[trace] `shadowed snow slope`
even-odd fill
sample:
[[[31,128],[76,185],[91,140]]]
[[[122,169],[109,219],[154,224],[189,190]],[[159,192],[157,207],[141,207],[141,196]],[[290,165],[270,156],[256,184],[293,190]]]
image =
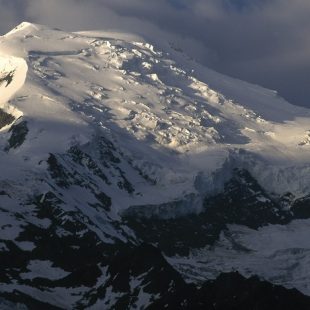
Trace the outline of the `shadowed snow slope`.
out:
[[[285,224],[296,218],[308,218],[308,213],[303,209],[310,191],[310,111],[287,103],[273,91],[221,75],[202,66],[165,42],[147,42],[142,38],[130,34],[112,33],[102,31],[71,33],[34,24],[23,23],[0,38],[0,109],[15,119],[0,130],[0,207],[1,212],[0,247],[6,254],[7,273],[3,278],[2,292],[18,291],[56,306],[68,308],[77,303],[91,304],[94,292],[86,287],[100,291],[100,280],[108,291],[105,256],[115,253],[114,245],[136,244],[142,241],[140,223],[127,224],[128,217],[139,215],[149,220],[154,218],[168,221],[160,231],[165,231],[170,219],[177,220],[174,224],[178,229],[177,218],[190,214],[193,228],[199,219],[203,227],[205,207],[207,199],[226,190],[235,197],[245,195],[244,191],[234,193],[249,181],[246,200],[264,219],[253,218],[255,228],[265,225],[270,220],[272,224]],[[197,247],[204,249],[195,256],[191,251],[191,263],[203,254],[212,251],[204,247],[220,238],[220,242],[209,262],[214,267],[213,258],[223,252],[225,222],[212,229],[213,237],[209,240],[199,239]],[[294,277],[300,277],[298,271],[282,278],[280,267],[269,278],[274,281],[278,276],[291,287],[298,287],[308,294],[310,285],[299,286]],[[251,261],[248,254],[241,272],[246,268],[268,279],[268,272],[264,268],[259,272],[260,264]],[[255,232],[243,230],[237,238],[247,246],[246,233],[260,244],[266,239],[256,236],[267,230]],[[182,268],[182,258],[169,258],[189,278],[201,281],[199,277],[188,275],[190,268]],[[243,208],[245,219],[238,221],[233,214],[226,223],[244,224],[249,214]],[[55,252],[50,254],[46,244],[55,245]],[[64,250],[57,247],[58,242],[64,245],[67,259],[63,259]],[[206,262],[203,273],[207,278],[210,273]],[[110,292],[111,298],[120,299],[120,294]],[[12,261],[10,255],[21,257],[21,261]],[[88,279],[89,267],[96,278]],[[90,259],[83,272],[78,268]],[[268,255],[263,252],[258,256],[264,261]],[[142,294],[136,304],[149,297]],[[153,243],[161,245],[160,240],[150,238]],[[228,269],[239,266],[233,261]],[[21,269],[21,274],[15,275],[17,266]],[[179,251],[167,250],[172,256]],[[214,212],[214,219],[220,217],[218,212]],[[201,234],[210,233],[207,227]],[[179,244],[178,235],[173,247]],[[223,201],[216,195],[214,201]],[[233,252],[234,258],[242,254]],[[183,265],[190,265],[188,258]],[[13,284],[11,278],[18,278]]]

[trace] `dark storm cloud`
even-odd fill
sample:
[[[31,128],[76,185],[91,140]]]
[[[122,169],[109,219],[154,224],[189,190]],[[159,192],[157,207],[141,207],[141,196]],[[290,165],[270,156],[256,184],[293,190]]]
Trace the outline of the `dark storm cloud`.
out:
[[[130,30],[144,35],[163,36],[170,40],[174,40],[185,50],[200,61],[221,72],[275,89],[292,102],[310,106],[310,89],[307,84],[310,73],[310,41],[309,37],[310,27],[310,0],[190,0],[158,0],[154,1],[142,0],[20,0],[0,1],[0,31],[5,32],[15,24],[24,19],[70,30],[91,29],[95,28],[118,29],[125,31]]]

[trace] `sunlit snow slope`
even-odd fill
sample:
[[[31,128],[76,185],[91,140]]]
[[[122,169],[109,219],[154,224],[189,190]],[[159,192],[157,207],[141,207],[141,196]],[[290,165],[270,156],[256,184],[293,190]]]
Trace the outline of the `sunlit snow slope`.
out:
[[[68,33],[34,24],[24,23],[0,38],[0,112],[15,118],[3,125],[0,132],[0,201],[2,210],[0,235],[3,249],[8,249],[11,242],[27,253],[44,245],[32,239],[35,229],[54,229],[55,236],[65,236],[73,226],[60,226],[80,220],[78,236],[84,236],[87,229],[103,242],[110,245],[119,242],[139,243],[135,230],[122,222],[122,213],[130,209],[143,214],[149,212],[151,206],[161,206],[152,213],[166,219],[201,211],[206,197],[220,193],[233,175],[235,168],[247,170],[271,196],[281,197],[289,192],[292,201],[310,194],[310,111],[288,103],[272,91],[221,75],[200,65],[167,42],[145,42],[142,38],[127,34],[100,32]],[[51,265],[39,250],[39,267],[33,268],[34,257],[26,258],[24,274],[17,289],[40,299],[55,301],[55,296],[70,295],[65,301],[58,300],[56,304],[66,308],[77,300],[78,287],[65,292],[52,290],[43,298],[37,287],[30,289],[25,281],[30,271],[63,277],[70,271],[68,265]],[[171,258],[171,262],[185,273],[202,257],[191,252],[191,259]],[[254,273],[259,274],[259,265],[249,261],[245,265]],[[308,286],[300,286],[292,280],[289,284],[310,293]],[[1,288],[11,292],[17,285],[9,283]],[[53,204],[57,206],[57,210],[39,213]],[[221,244],[210,260],[224,249]],[[281,276],[281,270],[269,277],[273,279]],[[55,227],[51,224],[56,216],[59,222]],[[238,264],[234,263],[225,269],[238,268]],[[265,268],[260,275],[269,278]],[[268,198],[258,196],[261,202]],[[187,274],[187,278],[196,278]]]
[[[51,152],[64,152],[74,143],[84,144],[98,131],[112,136],[132,159],[133,164],[142,169],[159,183],[154,188],[142,189],[153,192],[160,188],[162,201],[176,197],[185,192],[193,192],[192,181],[199,171],[209,172],[221,166],[223,162],[235,149],[242,148],[267,160],[272,166],[263,172],[261,167],[251,167],[257,177],[280,193],[292,190],[290,182],[294,183],[293,188],[297,195],[309,189],[309,125],[310,111],[290,105],[271,91],[220,75],[200,66],[167,46],[154,47],[135,37],[112,33],[90,33],[70,34],[36,25],[24,23],[1,38],[1,53],[25,59],[29,65],[28,78],[21,92],[10,102],[10,106],[21,111],[32,127],[25,144],[18,151],[17,157],[28,156],[36,167],[39,158],[43,159]],[[16,63],[17,70],[11,89],[20,87],[26,70],[22,61],[8,58],[7,63]],[[292,165],[300,176],[298,184],[290,176],[294,172],[281,170]],[[285,175],[283,181],[276,185],[269,181],[278,178],[278,169]],[[158,196],[151,196],[150,203]],[[300,165],[304,172],[298,172]],[[168,186],[168,191],[162,190]]]

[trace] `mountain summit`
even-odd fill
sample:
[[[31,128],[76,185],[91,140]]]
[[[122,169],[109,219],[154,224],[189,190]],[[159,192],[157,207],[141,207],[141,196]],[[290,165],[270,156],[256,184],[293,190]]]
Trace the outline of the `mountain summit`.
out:
[[[133,294],[132,306],[143,310],[148,305],[161,304],[163,291],[157,287],[156,274],[149,269],[162,267],[168,280],[174,281],[167,303],[176,302],[182,289],[190,290],[184,280],[198,284],[216,278],[220,273],[235,270],[246,276],[257,275],[266,280],[310,294],[310,285],[307,281],[307,257],[310,247],[306,232],[310,223],[310,110],[288,104],[273,91],[216,73],[191,59],[171,43],[158,40],[150,43],[134,35],[99,31],[71,33],[25,22],[0,38],[0,148],[1,152],[0,203],[0,261],[3,267],[1,292],[6,303],[20,301],[31,308],[45,303],[44,307],[109,309],[129,305]],[[137,271],[135,252],[147,256],[154,251],[156,259]],[[120,271],[113,261],[124,257],[131,261]],[[156,244],[157,250],[144,243]],[[153,283],[151,289],[146,279]]]

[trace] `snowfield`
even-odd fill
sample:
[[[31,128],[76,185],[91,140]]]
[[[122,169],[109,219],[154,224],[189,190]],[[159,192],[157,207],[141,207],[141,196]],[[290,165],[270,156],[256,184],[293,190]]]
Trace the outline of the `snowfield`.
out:
[[[148,42],[134,35],[99,31],[70,33],[36,24],[24,23],[0,38],[0,110],[14,117],[14,121],[0,128],[0,207],[1,213],[0,250],[6,252],[10,241],[20,250],[29,253],[39,247],[36,238],[26,240],[24,234],[32,236],[31,231],[51,229],[57,238],[93,236],[93,242],[110,246],[118,242],[140,243],[134,231],[121,222],[122,213],[131,207],[158,206],[156,216],[167,219],[201,212],[206,197],[220,193],[236,168],[247,170],[273,198],[290,193],[293,200],[310,195],[310,110],[292,105],[270,90],[219,74],[190,59],[167,42]],[[239,225],[229,226],[214,245],[192,250],[188,257],[171,256],[167,259],[188,281],[199,282],[215,277],[223,271],[238,270],[246,276],[255,274],[274,283],[297,288],[310,296],[309,259],[310,244],[307,240],[310,220],[293,221],[286,225],[270,225],[255,230]],[[71,307],[86,290],[83,286],[67,290],[57,287],[45,294],[30,283],[34,278],[57,280],[70,274],[69,266],[51,261],[41,253],[26,261],[20,282],[1,284],[1,292],[11,292],[16,289],[42,301],[47,301],[61,307]],[[142,291],[137,303],[139,309],[152,298]],[[121,298],[115,291],[105,303],[113,305],[113,298]],[[76,233],[72,230],[76,221],[80,221]],[[55,203],[57,211],[49,209],[51,203]],[[75,243],[69,247],[77,251],[79,246]],[[132,279],[132,285],[136,288],[138,279]],[[106,276],[101,265],[103,283]],[[269,201],[264,197],[260,197],[260,202]],[[99,299],[98,310],[103,305]],[[58,222],[54,225],[54,215]]]
[[[1,39],[0,49],[2,54],[9,53],[9,57],[3,59],[3,72],[9,72],[8,66],[19,68],[15,73],[12,86],[5,88],[5,102],[23,83],[26,72],[24,61],[14,57],[21,57],[26,60],[29,68],[27,81],[20,93],[10,102],[9,107],[21,112],[31,122],[34,129],[30,132],[31,146],[18,150],[26,156],[46,157],[49,152],[65,152],[72,143],[84,143],[90,140],[94,132],[99,131],[112,136],[137,165],[146,166],[145,159],[149,159],[151,172],[161,188],[161,192],[170,192],[162,198],[167,200],[179,197],[183,191],[194,191],[190,184],[199,171],[209,174],[221,166],[231,151],[241,148],[258,155],[260,162],[266,161],[272,165],[272,169],[258,169],[253,174],[268,187],[275,185],[274,191],[282,193],[291,190],[292,161],[297,175],[302,171],[307,171],[298,181],[294,194],[299,195],[309,191],[309,148],[306,142],[308,135],[310,111],[291,105],[271,91],[226,77],[207,69],[192,61],[187,60],[185,56],[158,42],[159,48],[166,48],[169,52],[163,52],[133,36],[111,33],[67,33],[24,22]],[[270,181],[279,179],[279,174],[287,174],[282,183]],[[152,202],[157,195],[151,197]],[[162,189],[168,187],[168,191]]]
[[[159,48],[166,48],[169,52],[164,52],[138,38],[128,35],[101,32],[67,33],[28,23],[23,23],[1,38],[0,49],[2,54],[9,53],[9,57],[2,56],[3,72],[17,69],[10,87],[1,86],[5,91],[2,105],[22,86],[27,70],[23,59],[27,62],[29,69],[26,83],[18,94],[7,107],[21,112],[34,129],[30,133],[31,145],[26,145],[19,150],[24,156],[42,158],[51,152],[64,152],[74,143],[83,144],[90,140],[95,131],[99,131],[111,136],[137,166],[147,166],[146,157],[151,166],[147,172],[153,174],[160,188],[164,200],[176,198],[183,192],[196,190],[190,185],[199,171],[209,175],[217,168],[237,149],[243,149],[257,157],[259,168],[252,172],[268,188],[274,186],[274,191],[282,194],[292,190],[290,182],[294,173],[299,176],[298,184],[293,179],[295,196],[310,192],[309,148],[306,142],[308,137],[310,111],[287,103],[274,92],[237,80],[226,77],[207,69],[192,61],[187,60],[185,56],[158,41]],[[154,203],[156,194],[150,197]],[[279,183],[280,174],[283,184]]]

